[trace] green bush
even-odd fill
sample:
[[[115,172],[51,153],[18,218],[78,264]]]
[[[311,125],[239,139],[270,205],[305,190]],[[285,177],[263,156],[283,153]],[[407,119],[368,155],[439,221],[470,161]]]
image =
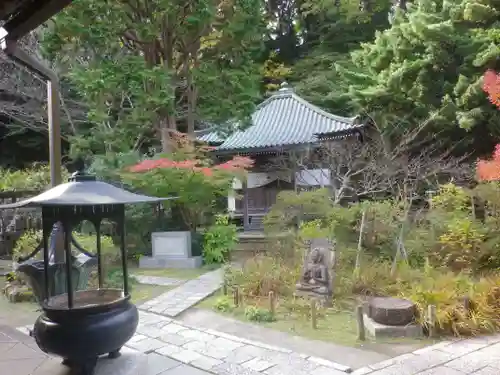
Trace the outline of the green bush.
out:
[[[249,306],[245,308],[245,316],[248,320],[258,322],[272,322],[276,320],[275,316],[268,310],[263,309],[255,306]]]
[[[42,242],[42,231],[38,230],[28,230],[18,239],[13,251],[13,256],[16,261],[19,257],[28,255]],[[104,268],[105,268],[115,265],[121,261],[121,255],[119,249],[115,246],[111,237],[103,235],[101,237],[101,257]],[[78,243],[86,250],[96,255],[96,237],[93,235],[74,232],[73,234]],[[43,251],[41,251],[37,254],[36,259],[43,259]],[[79,253],[73,246],[72,251],[75,256]]]
[[[302,267],[302,263],[292,264],[277,257],[259,255],[246,261],[241,269],[232,267],[227,267],[225,277],[229,286],[238,286],[242,294],[251,298],[256,297],[268,297],[270,290],[277,294],[275,295],[291,296],[294,292]]]
[[[234,306],[233,302],[231,298],[227,296],[222,296],[218,298],[217,298],[214,304],[213,308],[218,311],[223,312],[229,312],[233,310]]]
[[[18,261],[20,257],[24,257],[28,255],[35,250],[37,246],[41,244],[42,238],[42,232],[35,230],[29,230],[24,232],[21,236],[16,242],[12,255],[13,255],[13,260]],[[43,252],[41,251],[36,255],[35,259],[43,259]]]
[[[222,263],[228,260],[231,252],[234,248],[237,242],[237,227],[234,225],[229,223],[229,219],[227,215],[217,215],[215,224],[209,227],[207,231],[204,234],[203,256],[205,264],[213,264]]]
[[[26,169],[14,171],[2,168],[0,168],[0,191],[20,191],[24,190],[35,191],[45,191],[50,185],[50,168],[47,164],[35,163],[32,166]],[[67,170],[63,168],[62,173],[62,179],[65,183],[69,177],[69,174]]]

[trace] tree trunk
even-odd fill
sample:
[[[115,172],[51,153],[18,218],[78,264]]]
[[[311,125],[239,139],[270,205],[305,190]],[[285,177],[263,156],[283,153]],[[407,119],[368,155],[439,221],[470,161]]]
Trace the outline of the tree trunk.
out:
[[[165,153],[169,153],[173,152],[175,148],[173,143],[172,134],[176,129],[176,117],[172,114],[167,114],[164,118],[160,119],[159,124],[160,134],[161,138],[162,152]]]

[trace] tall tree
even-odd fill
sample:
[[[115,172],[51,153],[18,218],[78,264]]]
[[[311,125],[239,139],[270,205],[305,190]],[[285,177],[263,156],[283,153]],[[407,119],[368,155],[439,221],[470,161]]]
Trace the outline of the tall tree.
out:
[[[392,4],[392,0],[361,1],[357,0],[317,1],[307,0],[302,4],[301,11],[302,23],[304,24],[303,33],[304,42],[301,48],[302,57],[292,68],[292,79],[298,91],[306,98],[326,109],[338,114],[351,115],[354,109],[347,94],[349,90],[349,83],[340,78],[335,68],[335,64],[349,58],[349,53],[359,48],[361,43],[370,42],[374,39],[375,32],[383,30],[389,27],[389,21],[388,17]]]
[[[89,114],[90,124],[86,136],[73,143],[78,147],[96,152],[117,151],[139,147],[153,137],[160,140],[163,151],[170,151],[172,147],[171,134],[179,129],[192,134],[198,119],[221,122],[228,119],[246,119],[253,109],[253,104],[259,93],[259,73],[253,57],[260,49],[262,30],[262,3],[257,0],[77,0],[56,18],[48,29],[44,41],[45,52],[52,58],[66,64],[68,73],[80,93],[93,109]]]
[[[379,120],[378,125],[386,130],[386,134],[397,135],[423,121],[429,121],[431,125],[427,129],[451,140],[459,146],[467,146],[467,142],[480,139],[475,145],[478,149],[484,145],[488,135],[500,136],[500,117],[492,104],[488,102],[482,89],[482,74],[487,68],[498,69],[500,61],[500,3],[495,0],[451,0],[445,1],[417,0],[407,5],[407,12],[398,11],[390,28],[377,34],[374,41],[351,53],[349,64],[336,63],[336,69],[343,81],[343,87],[348,87],[350,102],[357,111],[372,114]]]

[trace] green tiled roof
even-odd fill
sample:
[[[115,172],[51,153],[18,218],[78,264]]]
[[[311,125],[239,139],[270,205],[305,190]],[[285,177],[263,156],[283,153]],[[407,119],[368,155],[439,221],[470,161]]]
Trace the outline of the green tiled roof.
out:
[[[317,135],[326,134],[342,133],[362,126],[354,123],[355,117],[347,118],[331,114],[310,103],[298,96],[289,87],[283,87],[275,94],[259,105],[252,116],[252,125],[244,131],[238,131],[229,136],[221,145],[217,147],[217,151],[242,150],[252,150],[310,143],[317,141]]]
[[[210,144],[220,144],[224,142],[224,139],[216,132],[211,130],[212,127],[206,129],[197,131],[195,132],[196,138],[199,141],[204,142]]]

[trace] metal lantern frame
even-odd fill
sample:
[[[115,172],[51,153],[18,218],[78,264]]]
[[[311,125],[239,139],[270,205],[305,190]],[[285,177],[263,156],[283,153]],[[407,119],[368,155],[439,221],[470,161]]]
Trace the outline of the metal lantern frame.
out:
[[[81,172],[75,172],[67,183],[56,186],[37,196],[16,203],[0,206],[0,210],[24,207],[40,207],[42,211],[42,221],[43,277],[44,281],[42,307],[43,312],[35,322],[33,334],[39,347],[47,353],[58,355],[63,358],[63,363],[85,375],[92,375],[99,356],[107,353],[112,358],[118,356],[121,348],[135,333],[138,322],[138,310],[130,301],[125,233],[125,204],[158,203],[172,198],[157,198],[133,193],[101,181],[97,181],[95,177]],[[83,253],[97,258],[98,289],[76,291],[73,282],[72,244],[81,251],[72,235],[75,226],[85,220],[91,222],[95,226],[96,238],[96,254]],[[123,289],[104,288],[104,282],[101,239],[101,225],[104,220],[111,220],[117,224],[120,237],[120,248],[123,276]],[[52,296],[50,292],[49,255],[49,238],[56,224],[62,229],[64,240],[64,259],[66,294]],[[41,250],[37,248],[30,256]]]

